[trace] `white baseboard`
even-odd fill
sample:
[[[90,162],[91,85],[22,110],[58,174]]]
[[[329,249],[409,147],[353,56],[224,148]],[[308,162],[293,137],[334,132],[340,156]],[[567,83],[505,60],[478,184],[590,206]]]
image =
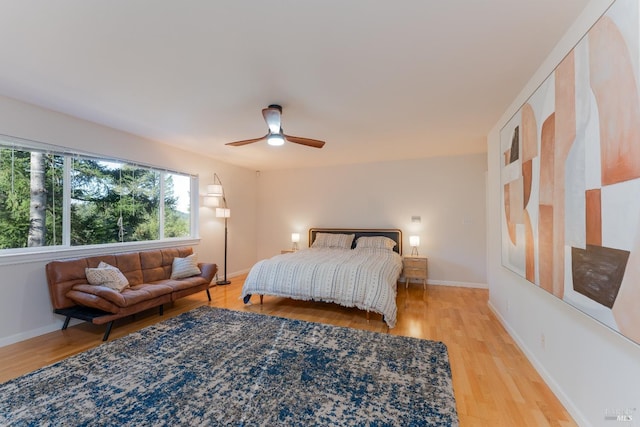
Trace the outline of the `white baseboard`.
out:
[[[435,280],[429,280],[426,282],[430,285],[447,286],[464,287],[471,288],[488,289],[488,284],[484,283],[468,282],[453,281]]]
[[[518,335],[489,301],[487,305],[520,349],[525,355],[529,361],[534,367],[538,373],[574,419],[579,426],[590,426],[592,425],[575,406],[571,400],[535,356],[528,348]]]
[[[243,270],[242,270],[234,272],[230,272],[227,276],[227,278],[232,278],[240,276],[246,274],[251,270],[249,269],[245,269]],[[219,272],[218,275],[220,276]]]
[[[3,347],[9,345],[32,338],[61,329],[62,325],[62,322],[58,322],[51,324],[35,329],[18,333],[10,336],[5,337],[0,339],[0,347]]]

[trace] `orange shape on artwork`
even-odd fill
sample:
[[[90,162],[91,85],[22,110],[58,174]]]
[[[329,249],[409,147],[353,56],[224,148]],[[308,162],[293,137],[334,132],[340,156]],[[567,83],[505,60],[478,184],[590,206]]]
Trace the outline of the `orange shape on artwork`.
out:
[[[600,131],[602,182],[604,186],[640,177],[640,106],[634,70],[627,46],[619,29],[609,17],[603,16],[590,31],[588,37],[589,44],[590,76],[591,85],[597,102]]]

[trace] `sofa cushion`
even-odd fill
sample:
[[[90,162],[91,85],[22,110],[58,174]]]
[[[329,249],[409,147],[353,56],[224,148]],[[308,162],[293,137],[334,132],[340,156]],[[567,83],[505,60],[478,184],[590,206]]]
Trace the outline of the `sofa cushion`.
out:
[[[52,304],[55,309],[61,309],[70,307],[75,305],[74,301],[66,297],[68,293],[76,284],[87,283],[85,272],[85,268],[92,266],[97,266],[97,262],[93,265],[87,263],[87,258],[78,259],[63,261],[55,261],[49,262],[46,266],[47,281],[49,289]]]
[[[181,279],[169,279],[153,282],[154,285],[160,285],[167,286],[171,287],[173,292],[180,291],[192,288],[196,286],[208,283],[206,279],[200,276],[194,276],[190,277]]]
[[[144,283],[141,269],[140,256],[140,252],[136,252],[132,253],[123,253],[114,255],[115,259],[115,263],[111,265],[115,265],[127,278],[130,284],[133,285]]]
[[[91,268],[99,268],[100,264],[104,263],[112,266],[116,266],[117,261],[114,255],[103,255],[99,256],[86,257],[87,266]]]
[[[171,274],[173,259],[176,257],[187,257],[193,253],[192,247],[183,247],[179,248],[168,248],[150,251],[139,252],[143,278],[143,283],[149,283],[170,278]]]
[[[142,252],[140,254],[141,265],[143,274],[143,279],[146,284],[154,281],[168,278],[170,274],[170,265],[165,267],[163,260],[163,255],[161,250],[155,250]]]
[[[190,247],[182,247],[178,248],[170,248],[162,249],[163,259],[163,265],[171,266],[174,258],[176,257],[185,258],[193,253],[193,249]]]
[[[104,286],[97,286],[86,284],[79,284],[74,286],[67,296],[78,304],[87,305],[92,303],[92,298],[82,296],[83,293],[95,296],[101,298],[117,307],[128,307],[136,304],[163,295],[172,293],[172,287],[159,284],[143,284],[130,286],[121,292],[119,292]],[[103,309],[103,307],[95,307]]]

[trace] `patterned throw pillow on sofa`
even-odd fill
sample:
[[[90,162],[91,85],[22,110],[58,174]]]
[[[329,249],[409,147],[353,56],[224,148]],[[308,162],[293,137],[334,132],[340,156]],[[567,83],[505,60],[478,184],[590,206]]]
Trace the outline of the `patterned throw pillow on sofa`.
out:
[[[97,268],[86,268],[85,273],[89,284],[99,286],[105,286],[120,292],[129,286],[129,282],[122,272],[117,268],[101,261]]]
[[[201,271],[198,267],[196,253],[190,255],[185,258],[180,258],[176,257],[173,261],[172,268],[171,279],[179,279],[193,276],[201,274]]]

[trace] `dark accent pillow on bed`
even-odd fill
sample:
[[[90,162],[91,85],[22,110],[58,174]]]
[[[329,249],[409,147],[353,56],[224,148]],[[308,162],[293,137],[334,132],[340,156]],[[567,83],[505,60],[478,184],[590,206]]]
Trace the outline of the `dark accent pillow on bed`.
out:
[[[353,241],[355,234],[346,234],[324,233],[317,233],[314,241],[312,245],[313,248],[338,248],[351,249]]]

